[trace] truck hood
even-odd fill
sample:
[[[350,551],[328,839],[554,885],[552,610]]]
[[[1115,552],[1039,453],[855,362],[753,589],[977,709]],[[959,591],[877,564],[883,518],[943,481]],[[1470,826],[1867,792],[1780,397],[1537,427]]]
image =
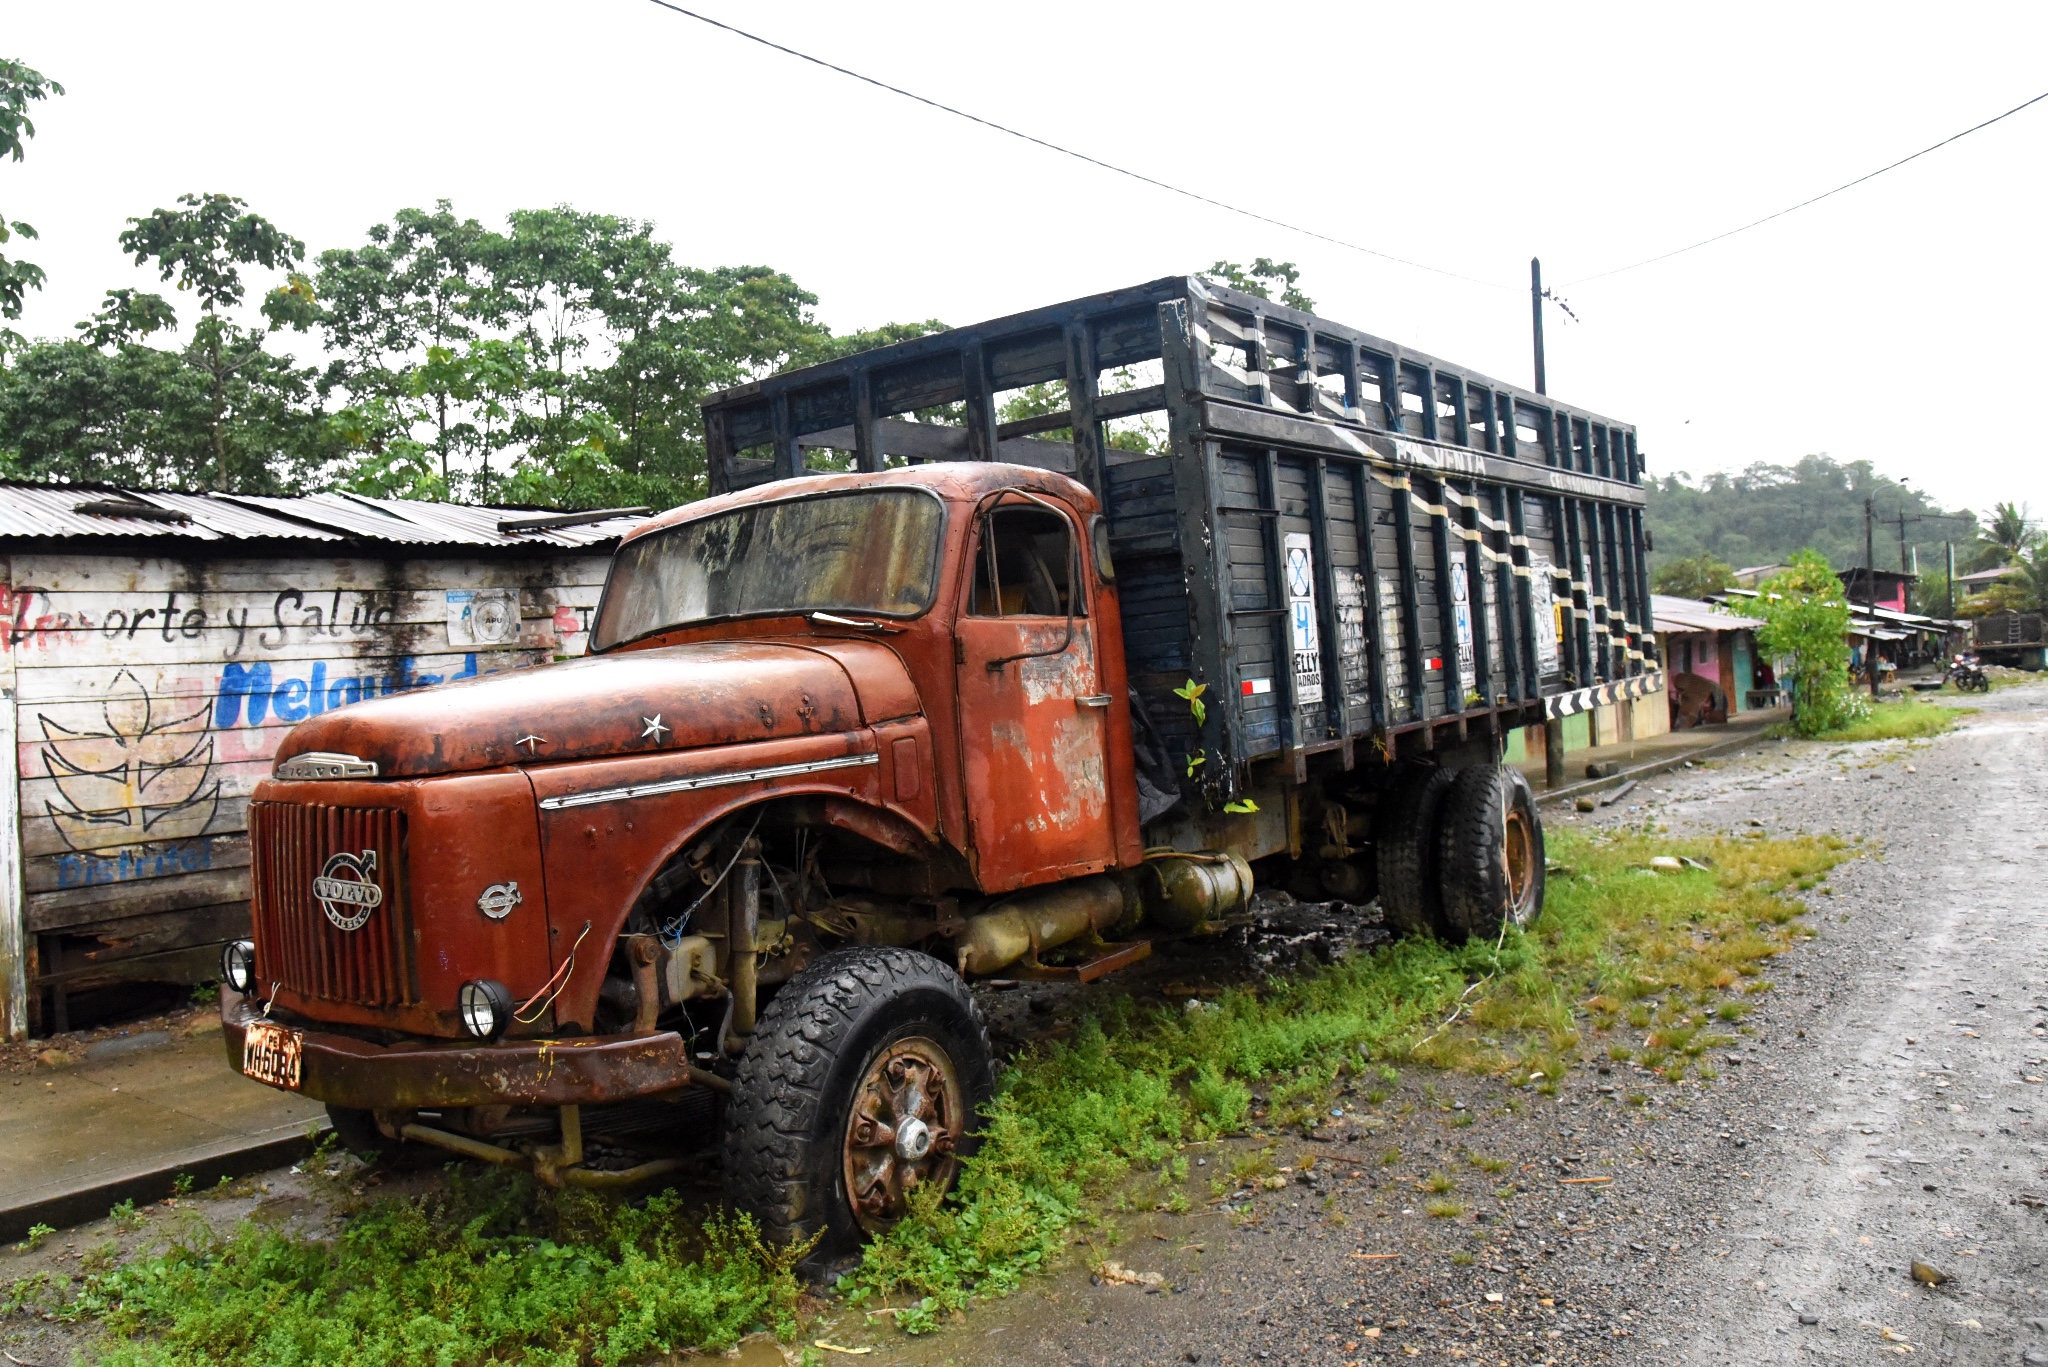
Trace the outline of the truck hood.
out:
[[[708,642],[631,651],[505,673],[364,701],[305,721],[290,731],[277,752],[279,762],[306,752],[336,752],[375,762],[381,777],[408,777],[719,745],[856,729],[864,723],[917,711],[916,694],[899,659],[885,647],[864,641],[805,643],[755,640]]]

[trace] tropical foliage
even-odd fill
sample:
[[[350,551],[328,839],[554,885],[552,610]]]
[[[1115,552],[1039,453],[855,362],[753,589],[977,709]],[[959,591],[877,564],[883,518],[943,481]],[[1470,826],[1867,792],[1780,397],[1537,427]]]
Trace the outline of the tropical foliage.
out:
[[[1668,561],[1658,566],[1653,579],[1654,592],[1692,599],[1702,599],[1736,585],[1734,567],[1708,553],[1691,557]]]
[[[1864,716],[1867,706],[1851,687],[1846,633],[1851,615],[1842,584],[1823,555],[1810,549],[1796,552],[1783,572],[1759,584],[1759,597],[1745,605],[1765,621],[1757,640],[1766,655],[1792,662],[1780,675],[1792,684],[1794,704],[1793,727],[1801,735],[1814,736],[1842,728]]]

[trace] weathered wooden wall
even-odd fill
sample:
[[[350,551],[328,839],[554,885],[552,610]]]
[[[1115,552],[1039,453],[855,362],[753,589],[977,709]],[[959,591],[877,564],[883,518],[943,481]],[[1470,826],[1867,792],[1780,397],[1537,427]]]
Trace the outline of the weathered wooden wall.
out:
[[[247,932],[247,799],[293,721],[373,696],[582,654],[609,557],[571,551],[509,558],[233,557],[202,549],[180,557],[24,552],[0,557],[0,612],[8,647],[0,661],[0,741],[0,1000],[6,1033],[18,1038],[38,1005],[60,1011],[64,993],[120,980],[210,977],[220,942]]]

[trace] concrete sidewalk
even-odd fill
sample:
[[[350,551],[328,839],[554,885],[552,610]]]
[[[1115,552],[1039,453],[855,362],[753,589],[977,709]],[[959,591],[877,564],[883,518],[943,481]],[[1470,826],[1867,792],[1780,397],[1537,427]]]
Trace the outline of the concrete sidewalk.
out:
[[[293,1161],[310,1149],[309,1130],[327,1124],[320,1104],[248,1081],[228,1065],[217,1020],[207,1009],[166,1029],[141,1027],[91,1043],[79,1062],[53,1068],[43,1063],[0,1084],[0,1149],[8,1158],[0,1173],[0,1239],[17,1240],[35,1222],[58,1227],[104,1216],[109,1207],[127,1198],[143,1203],[169,1194],[178,1175],[191,1174],[195,1187]]]
[[[1646,738],[1568,752],[1565,785],[1551,790],[1544,785],[1544,761],[1540,758],[1518,765],[1529,780],[1540,804],[1564,801],[1619,785],[1635,777],[1656,773],[1750,744],[1770,728],[1790,720],[1789,707],[1738,714],[1731,722],[1684,729]],[[1616,773],[1595,779],[1586,777],[1588,764],[1616,764]]]

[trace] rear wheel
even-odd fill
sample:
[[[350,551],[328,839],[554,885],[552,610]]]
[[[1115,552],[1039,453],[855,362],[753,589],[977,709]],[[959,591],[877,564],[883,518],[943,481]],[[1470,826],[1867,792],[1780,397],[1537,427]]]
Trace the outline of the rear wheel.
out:
[[[1437,837],[1440,815],[1453,779],[1449,772],[1434,766],[1417,770],[1396,784],[1386,797],[1374,825],[1380,905],[1386,926],[1398,935],[1439,934],[1446,928],[1438,879],[1439,858]]]
[[[901,948],[856,947],[828,953],[790,980],[770,1002],[740,1061],[727,1116],[725,1149],[727,1181],[737,1204],[758,1218],[765,1236],[784,1243],[821,1235],[820,1253],[839,1254],[900,1220],[912,1189],[953,1184],[961,1158],[972,1152],[979,1109],[994,1092],[993,1051],[984,1022],[965,984],[953,970],[929,956]]]
[[[1443,911],[1451,932],[1460,938],[1499,935],[1505,922],[1526,927],[1541,910],[1544,892],[1544,840],[1533,794],[1522,772],[1510,766],[1487,764],[1461,769],[1452,781],[1444,805],[1439,840]]]

